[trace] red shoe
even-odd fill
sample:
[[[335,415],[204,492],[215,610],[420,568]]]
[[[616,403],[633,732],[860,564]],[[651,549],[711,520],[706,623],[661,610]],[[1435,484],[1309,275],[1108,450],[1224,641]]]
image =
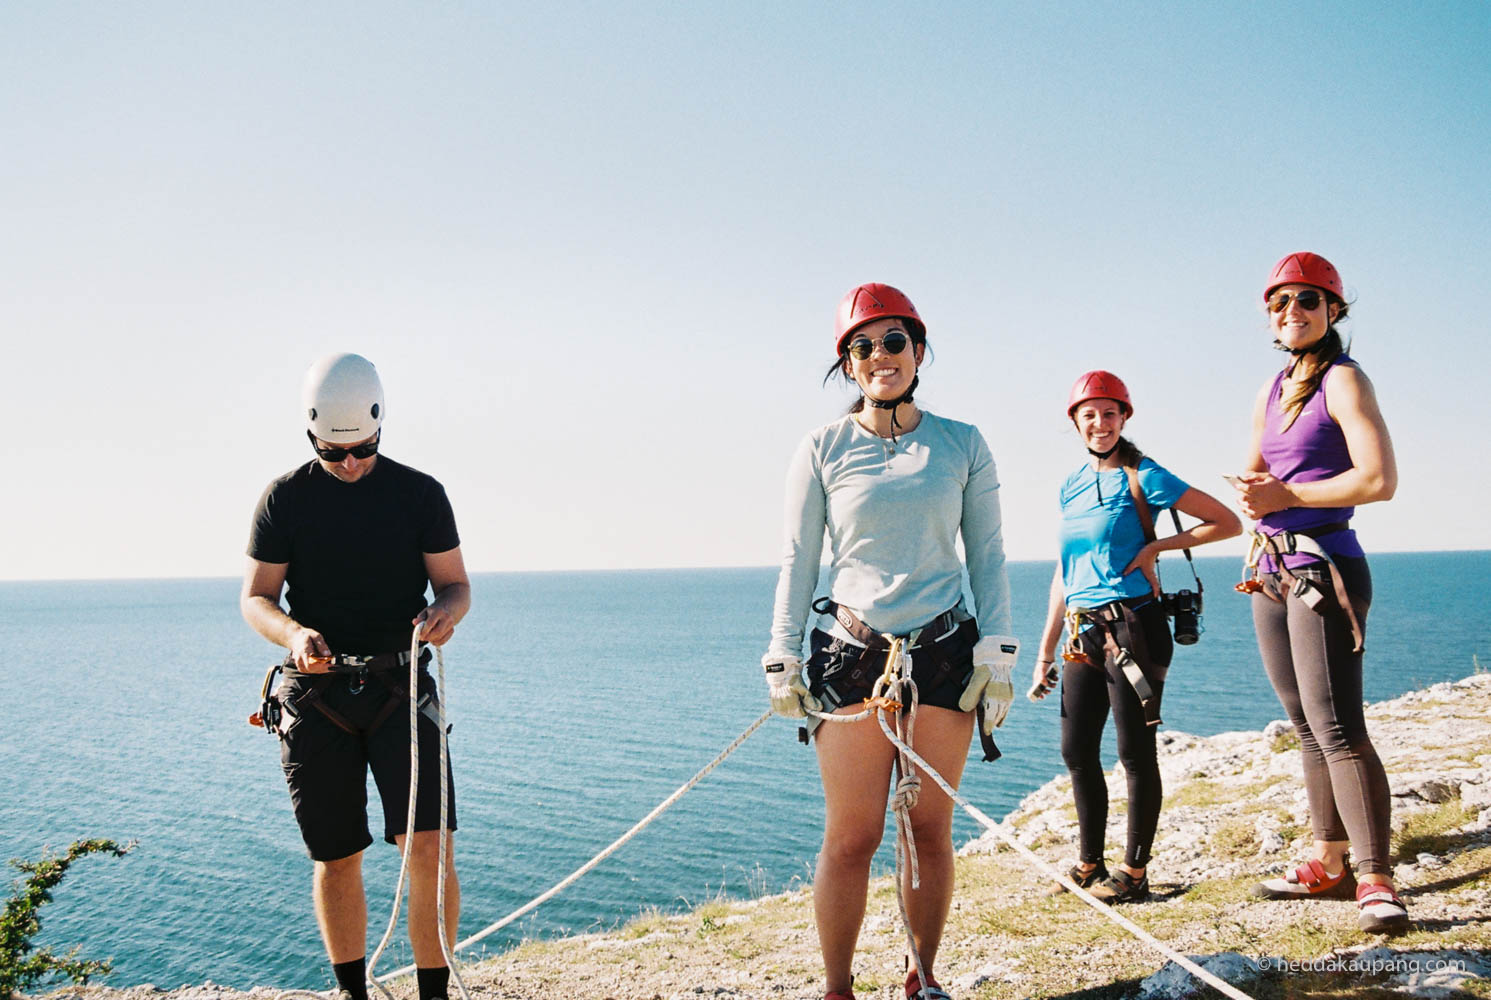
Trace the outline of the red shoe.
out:
[[[1357,888],[1356,897],[1359,908],[1359,929],[1369,933],[1397,934],[1409,929],[1409,920],[1406,908],[1392,887],[1384,884],[1363,882]]]
[[[1327,872],[1321,861],[1312,859],[1305,864],[1281,877],[1262,881],[1253,887],[1252,894],[1256,897],[1274,900],[1308,898],[1323,898],[1352,899],[1357,888],[1357,881],[1349,866],[1343,863],[1342,872],[1333,875]]]
[[[923,986],[914,967],[908,974],[905,984],[905,990],[908,1000],[951,1000],[950,996],[929,976],[927,985]]]

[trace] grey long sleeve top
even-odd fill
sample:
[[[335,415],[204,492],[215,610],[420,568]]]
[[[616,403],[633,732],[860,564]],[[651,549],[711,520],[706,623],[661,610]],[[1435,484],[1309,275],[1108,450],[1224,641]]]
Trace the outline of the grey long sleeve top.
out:
[[[1011,635],[1012,627],[995,463],[977,427],[924,412],[918,426],[894,443],[867,432],[847,415],[808,434],[796,451],[788,474],[784,509],[785,537],[781,570],[776,590],[768,660],[801,656],[804,633],[818,581],[825,528],[830,542],[829,594],[834,601],[853,610],[871,629],[902,636],[963,602],[962,568],[955,543],[961,533],[966,556],[971,594],[981,634]],[[845,637],[832,617],[823,616],[817,627]]]

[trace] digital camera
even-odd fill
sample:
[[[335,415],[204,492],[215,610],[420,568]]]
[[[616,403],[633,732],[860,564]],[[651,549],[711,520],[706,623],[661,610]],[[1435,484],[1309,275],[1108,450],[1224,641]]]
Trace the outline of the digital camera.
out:
[[[1184,589],[1175,593],[1162,595],[1162,604],[1166,615],[1173,619],[1173,632],[1175,642],[1182,645],[1189,645],[1197,642],[1202,631],[1203,596],[1201,592]]]

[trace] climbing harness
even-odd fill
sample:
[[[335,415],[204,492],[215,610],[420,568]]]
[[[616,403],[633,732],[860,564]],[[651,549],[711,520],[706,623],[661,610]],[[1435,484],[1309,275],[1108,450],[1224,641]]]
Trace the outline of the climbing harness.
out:
[[[1149,661],[1147,646],[1142,629],[1134,612],[1135,606],[1143,606],[1154,601],[1153,596],[1142,597],[1117,600],[1096,608],[1068,607],[1065,616],[1070,635],[1062,656],[1064,660],[1095,667],[1099,666],[1081,647],[1082,632],[1089,628],[1097,629],[1102,636],[1102,645],[1105,656],[1111,658],[1134,690],[1142,705],[1147,726],[1161,725],[1160,704],[1140,664]]]
[[[362,656],[339,654],[331,658],[328,673],[307,673],[296,671],[290,658],[269,667],[262,686],[260,711],[249,716],[248,722],[277,737],[281,736],[284,717],[298,718],[307,707],[315,708],[342,731],[359,736],[374,732],[397,711],[401,703],[410,701],[412,691],[417,691],[417,684],[406,688],[393,672],[402,666],[414,664],[416,677],[421,654],[417,649],[407,652]],[[324,703],[324,694],[339,677],[345,677],[350,692],[359,695],[366,687],[370,677],[375,678],[392,696],[365,729],[360,729],[344,716]],[[417,709],[438,726],[444,726],[437,695],[428,693],[417,698]],[[296,696],[282,695],[274,679],[288,675],[309,679]]]
[[[1288,567],[1284,558],[1288,555],[1302,555],[1310,557],[1314,563],[1323,563],[1329,573],[1336,602],[1348,620],[1354,642],[1353,653],[1361,653],[1364,648],[1364,634],[1340,572],[1328,553],[1316,541],[1317,537],[1348,529],[1347,522],[1335,522],[1323,526],[1297,531],[1284,530],[1269,535],[1257,529],[1251,533],[1248,551],[1244,562],[1243,579],[1235,588],[1239,593],[1248,594],[1260,593],[1277,603],[1284,603],[1286,594],[1295,597],[1312,610],[1323,614],[1328,609],[1323,606],[1326,596],[1324,582],[1297,573]],[[1281,585],[1277,590],[1265,584],[1260,563],[1265,551],[1270,555]]]
[[[861,688],[869,681],[872,668],[863,661],[872,654],[889,650],[893,637],[877,632],[864,623],[852,610],[824,596],[813,602],[812,609],[819,614],[832,616],[862,648],[860,661],[848,672],[847,680],[851,686]],[[959,619],[956,609],[950,609],[903,637],[908,656],[916,649],[925,649],[930,645],[942,642],[955,634],[966,619]],[[988,763],[1002,756],[991,735],[984,731],[984,707],[981,701],[977,708],[978,730],[984,755],[982,759]],[[935,690],[946,678],[951,666],[940,658],[938,669],[929,682]],[[801,726],[798,732],[799,742],[808,743],[811,727]],[[834,701],[838,702],[837,692],[830,689]],[[814,714],[816,719],[821,720],[822,714]]]

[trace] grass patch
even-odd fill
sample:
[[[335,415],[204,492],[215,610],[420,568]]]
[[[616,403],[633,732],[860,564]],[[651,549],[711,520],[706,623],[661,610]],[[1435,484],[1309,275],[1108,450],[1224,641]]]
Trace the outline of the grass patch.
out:
[[[632,939],[641,938],[656,932],[666,930],[670,917],[655,905],[647,905],[638,915],[634,917],[622,927],[621,932],[625,937]]]
[[[1300,749],[1301,745],[1296,731],[1291,727],[1277,734],[1270,742],[1270,750],[1276,754]]]
[[[1258,848],[1258,838],[1252,823],[1244,821],[1235,821],[1222,824],[1208,837],[1208,849],[1213,855],[1226,858],[1241,858],[1256,855]]]
[[[1422,853],[1441,854],[1458,845],[1462,839],[1450,832],[1473,820],[1478,813],[1454,799],[1428,810],[1408,815],[1392,839],[1398,858],[1412,860]]]
[[[1217,805],[1224,800],[1223,787],[1220,783],[1199,779],[1190,782],[1171,794],[1166,796],[1162,806],[1162,810],[1184,807],[1205,807]]]
[[[1259,876],[1250,874],[1224,878],[1214,878],[1201,881],[1186,891],[1182,897],[1186,902],[1201,905],[1225,905],[1249,897],[1251,887],[1257,880]]]

